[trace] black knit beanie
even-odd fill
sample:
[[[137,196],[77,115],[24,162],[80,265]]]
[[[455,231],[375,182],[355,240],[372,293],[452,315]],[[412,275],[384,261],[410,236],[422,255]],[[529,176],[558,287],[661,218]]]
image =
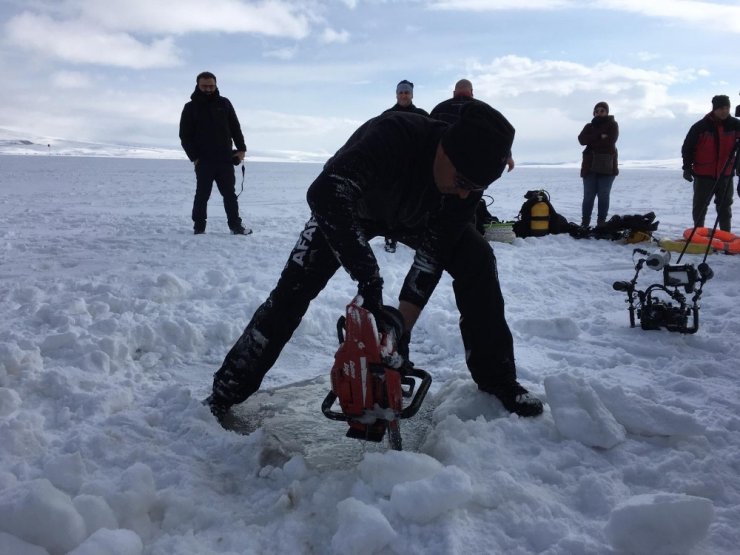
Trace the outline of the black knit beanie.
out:
[[[715,110],[719,108],[726,107],[730,107],[731,103],[729,97],[726,95],[717,95],[712,98],[712,109]]]
[[[510,153],[515,133],[515,129],[502,114],[482,101],[473,101],[466,104],[461,110],[459,120],[448,128],[441,139],[442,148],[460,174],[477,185],[486,187],[501,176]]]

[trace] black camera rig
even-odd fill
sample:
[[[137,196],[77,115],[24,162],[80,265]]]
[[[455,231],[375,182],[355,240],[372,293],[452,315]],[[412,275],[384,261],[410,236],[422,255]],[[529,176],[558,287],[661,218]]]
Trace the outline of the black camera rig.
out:
[[[702,262],[696,267],[692,264],[682,264],[670,265],[670,252],[662,250],[652,254],[642,249],[633,249],[633,259],[638,253],[646,257],[638,259],[635,265],[635,275],[631,281],[617,281],[612,285],[615,290],[627,293],[630,326],[635,327],[636,318],[640,320],[640,327],[645,330],[656,330],[664,328],[670,331],[692,334],[698,330],[699,322],[699,301],[704,283],[713,277],[713,272],[706,262]],[[637,289],[636,284],[639,274],[645,266],[663,272],[663,283],[655,283],[642,290]],[[685,294],[693,294],[690,305]]]
[[[626,292],[631,327],[635,327],[635,315],[640,321],[641,328],[645,330],[656,330],[661,328],[688,334],[697,333],[699,324],[699,302],[704,284],[713,277],[714,273],[706,261],[719,220],[720,206],[718,206],[716,219],[710,233],[702,261],[696,267],[692,264],[680,264],[682,258],[697,229],[696,224],[687,239],[675,265],[670,265],[670,251],[661,250],[652,254],[642,249],[633,249],[633,262],[637,253],[647,257],[638,259],[635,265],[635,275],[631,281],[618,281],[613,283],[613,289]],[[738,137],[722,168],[706,201],[705,210],[714,196],[723,177],[740,171],[740,137]],[[663,283],[652,284],[643,291],[635,289],[638,276],[645,265],[663,273]],[[682,287],[686,294],[694,293],[689,306],[686,296],[678,289]]]

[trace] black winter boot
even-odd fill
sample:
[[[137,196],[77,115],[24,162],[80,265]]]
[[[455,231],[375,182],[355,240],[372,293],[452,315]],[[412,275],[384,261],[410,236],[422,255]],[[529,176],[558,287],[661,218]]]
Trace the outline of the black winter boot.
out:
[[[203,401],[203,404],[209,407],[210,411],[216,418],[222,426],[229,412],[231,405],[215,397],[213,393]]]
[[[543,402],[529,392],[515,380],[505,384],[493,386],[487,385],[478,385],[480,390],[493,395],[497,397],[508,411],[523,417],[539,416],[543,411]]]
[[[252,230],[241,225],[238,226],[231,229],[232,234],[237,235],[248,235],[252,233]]]

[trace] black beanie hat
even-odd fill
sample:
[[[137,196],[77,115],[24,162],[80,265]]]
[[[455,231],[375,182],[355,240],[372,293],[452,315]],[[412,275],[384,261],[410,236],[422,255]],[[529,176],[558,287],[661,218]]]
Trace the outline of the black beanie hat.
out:
[[[478,186],[486,187],[501,176],[511,151],[515,130],[502,114],[482,101],[467,102],[461,111],[459,120],[447,129],[441,139],[442,148],[460,174]]]
[[[609,107],[607,103],[603,101],[599,101],[594,107],[594,111],[599,108],[603,108],[605,109],[607,114],[609,114]]]
[[[729,97],[726,95],[717,95],[712,98],[712,106],[713,110],[724,107],[730,107],[731,103]]]

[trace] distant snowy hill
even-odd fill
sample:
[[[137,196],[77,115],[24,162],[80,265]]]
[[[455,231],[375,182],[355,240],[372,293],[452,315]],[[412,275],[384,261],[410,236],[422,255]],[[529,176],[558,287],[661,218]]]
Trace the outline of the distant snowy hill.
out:
[[[136,158],[161,159],[186,159],[182,149],[176,148],[98,143],[57,138],[33,136],[22,132],[0,128],[0,155],[45,155],[68,156]],[[315,153],[299,151],[262,151],[251,149],[248,156],[249,161],[272,162],[304,162],[323,163],[329,156],[325,153]],[[678,158],[661,160],[620,160],[620,168],[649,169],[681,169],[681,160]],[[535,161],[517,161],[518,165],[532,167],[575,168],[580,166],[580,160],[557,163],[542,163]]]
[[[42,155],[65,156],[104,157],[158,159],[187,159],[181,148],[172,148],[153,146],[112,144],[71,140],[62,138],[46,137],[37,136],[18,131],[0,128],[0,155]],[[248,156],[249,161],[274,162],[323,162],[329,157],[325,154],[294,151],[274,151],[266,152],[250,149]]]
[[[108,157],[139,158],[179,159],[185,159],[185,154],[180,150],[156,147],[124,145],[97,143],[56,138],[34,136],[21,132],[0,128],[0,154],[13,155],[46,155],[69,156]]]

